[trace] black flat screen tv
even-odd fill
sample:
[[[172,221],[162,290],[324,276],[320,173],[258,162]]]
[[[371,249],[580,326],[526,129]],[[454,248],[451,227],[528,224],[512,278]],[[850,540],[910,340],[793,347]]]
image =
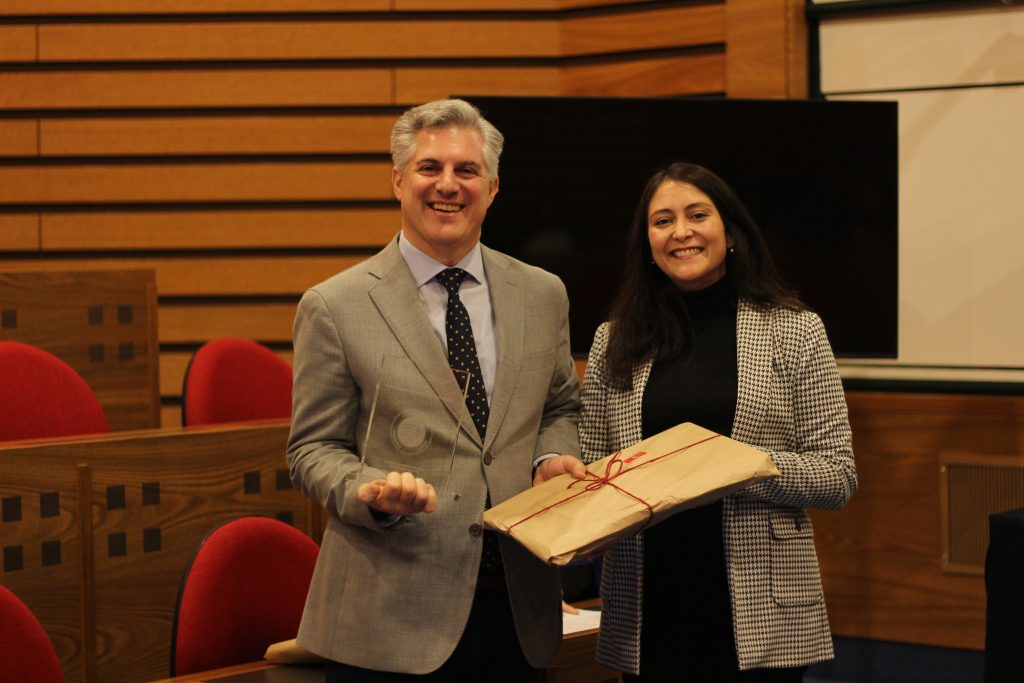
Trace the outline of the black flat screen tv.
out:
[[[761,227],[784,278],[824,321],[837,357],[896,358],[898,323],[897,107],[895,102],[693,99],[549,98],[460,96],[478,106],[506,137],[500,168],[500,191],[486,218],[482,240],[487,245],[559,275],[568,289],[573,355],[585,358],[596,327],[607,318],[608,305],[619,284],[624,246],[634,207],[646,180],[656,169],[679,159],[710,167],[735,189]]]

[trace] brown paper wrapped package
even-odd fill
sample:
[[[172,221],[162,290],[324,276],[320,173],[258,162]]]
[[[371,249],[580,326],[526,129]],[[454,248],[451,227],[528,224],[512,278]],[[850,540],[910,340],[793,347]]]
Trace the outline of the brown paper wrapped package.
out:
[[[523,492],[487,510],[483,519],[487,527],[512,537],[545,562],[558,565],[598,555],[616,541],[677,512],[712,502],[749,485],[780,475],[767,453],[691,423],[683,423],[588,465],[587,480],[575,480],[569,475],[562,475]]]

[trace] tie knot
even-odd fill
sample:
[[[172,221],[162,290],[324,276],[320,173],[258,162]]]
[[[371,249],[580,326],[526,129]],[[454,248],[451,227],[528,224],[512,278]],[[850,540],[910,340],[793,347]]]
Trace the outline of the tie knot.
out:
[[[450,295],[457,295],[462,284],[469,273],[461,268],[449,268],[442,271],[435,276],[435,279],[445,286]]]

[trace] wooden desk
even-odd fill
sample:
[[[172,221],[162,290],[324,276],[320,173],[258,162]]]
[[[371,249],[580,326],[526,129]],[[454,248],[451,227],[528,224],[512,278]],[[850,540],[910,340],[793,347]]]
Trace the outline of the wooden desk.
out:
[[[616,672],[596,664],[594,658],[598,630],[593,629],[564,636],[562,650],[542,673],[541,680],[545,683],[605,683],[622,681]],[[262,661],[233,666],[161,680],[154,683],[203,683],[215,681],[222,683],[322,683],[323,675],[320,668],[315,666],[275,665]]]
[[[2,500],[0,580],[32,608],[53,640],[68,683],[154,680],[166,675],[174,607],[182,572],[197,543],[214,525],[244,515],[260,515],[284,519],[319,540],[323,522],[321,511],[291,488],[284,456],[289,425],[281,421],[186,430],[174,429],[116,433],[87,439],[10,443],[0,447],[0,496]],[[595,664],[596,630],[567,635],[561,652],[544,673],[544,683],[594,683],[617,680],[616,673]],[[226,676],[257,671],[272,666],[264,662],[204,675]],[[208,679],[181,677],[189,682]]]
[[[595,663],[598,629],[590,629],[565,635],[559,653],[542,673],[541,678],[542,683],[607,683],[622,682],[618,673]],[[238,665],[161,680],[154,683],[203,683],[207,681],[222,681],[226,683],[303,683],[323,680],[319,667],[297,667],[292,665],[278,666],[262,661]],[[594,608],[600,604],[600,600],[595,598],[574,604],[581,609]]]
[[[159,352],[157,336],[157,299],[155,271],[148,270],[125,270],[35,271],[9,270],[0,273],[0,340],[17,341],[44,349],[62,359],[80,374],[99,400],[112,431],[160,427]]]
[[[68,683],[151,680],[167,674],[174,607],[182,572],[197,543],[217,523],[254,514],[282,519],[309,533],[317,523],[310,504],[291,487],[285,463],[286,421],[187,430],[179,429],[124,432],[86,439],[11,443],[0,448],[0,496],[2,500],[0,581],[22,599],[38,617],[53,640]]]
[[[596,663],[597,628],[570,634],[563,637],[562,646],[558,654],[542,672],[541,683],[621,683],[621,677],[617,672]]]
[[[262,660],[260,661],[226,667],[172,678],[163,679],[153,683],[204,683],[217,680],[222,683],[323,683],[324,675],[320,666],[304,666],[288,665],[278,666]]]

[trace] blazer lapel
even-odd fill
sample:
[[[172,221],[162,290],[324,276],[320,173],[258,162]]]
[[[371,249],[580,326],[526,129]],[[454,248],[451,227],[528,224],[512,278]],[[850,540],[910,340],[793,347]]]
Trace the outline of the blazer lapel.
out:
[[[507,264],[494,257],[489,249],[481,245],[482,254],[495,320],[497,366],[494,390],[492,394],[485,446],[490,448],[508,412],[516,382],[522,362],[524,306],[521,289],[508,269]]]
[[[609,396],[609,414],[613,416],[614,427],[613,432],[616,436],[608,444],[612,452],[631,446],[643,439],[643,429],[642,400],[654,361],[649,360],[633,367],[632,372],[632,384],[629,391],[612,391]]]
[[[369,289],[369,294],[384,320],[409,358],[418,368],[451,415],[457,420],[461,420],[462,429],[478,446],[482,445],[441,345],[435,342],[436,334],[428,319],[414,281],[398,248],[396,241],[392,241],[379,255],[370,272],[381,281]]]
[[[771,334],[770,315],[762,313],[741,300],[737,317],[737,351],[738,383],[737,402],[732,436],[738,440],[745,441],[758,434],[770,393],[774,344]]]

